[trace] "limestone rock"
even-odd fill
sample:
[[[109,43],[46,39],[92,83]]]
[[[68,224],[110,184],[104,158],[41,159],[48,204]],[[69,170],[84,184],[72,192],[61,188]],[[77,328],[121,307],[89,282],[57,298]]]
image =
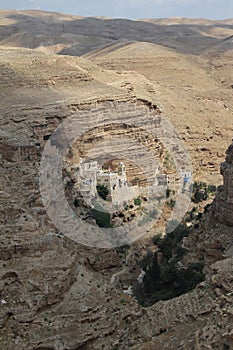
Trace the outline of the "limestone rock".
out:
[[[221,164],[221,174],[223,177],[224,182],[223,185],[219,187],[217,196],[216,197],[214,205],[214,215],[217,220],[224,224],[228,225],[233,226],[233,142],[229,147],[226,153],[226,158],[225,162]]]

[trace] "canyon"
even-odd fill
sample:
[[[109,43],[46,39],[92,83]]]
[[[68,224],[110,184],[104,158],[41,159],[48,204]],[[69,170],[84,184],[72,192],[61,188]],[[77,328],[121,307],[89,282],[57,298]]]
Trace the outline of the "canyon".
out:
[[[233,109],[232,97],[233,63],[232,47],[233,21],[218,22],[177,20],[143,20],[137,21],[85,18],[38,11],[0,11],[0,78],[1,82],[0,129],[0,185],[1,190],[0,221],[1,240],[0,251],[0,347],[5,350],[74,350],[103,349],[112,350],[231,349],[233,345],[233,315],[232,266],[233,260],[232,183],[233,155],[231,118]],[[45,209],[40,192],[40,163],[46,145],[57,128],[67,120],[81,122],[83,135],[76,144],[83,156],[95,145],[99,154],[98,142],[102,139],[115,139],[134,135],[137,142],[130,150],[130,155],[138,155],[147,162],[146,153],[150,152],[157,160],[164,155],[164,145],[146,130],[138,130],[139,126],[164,118],[172,124],[189,152],[192,163],[194,180],[220,186],[214,200],[183,242],[187,251],[181,263],[186,267],[193,263],[202,262],[205,279],[188,293],[147,307],[140,306],[135,298],[123,292],[140,274],[140,257],[147,252],[156,229],[129,246],[110,249],[85,246],[65,235],[52,222]],[[62,149],[68,139],[64,133],[59,135],[56,150]],[[122,142],[118,145],[122,154],[128,154],[129,144]],[[153,175],[149,165],[146,174],[141,174],[142,182]],[[133,178],[140,172],[133,162],[130,170]],[[116,154],[116,144],[107,144],[110,154]],[[113,126],[120,120],[120,127]],[[135,128],[123,127],[128,124]]]

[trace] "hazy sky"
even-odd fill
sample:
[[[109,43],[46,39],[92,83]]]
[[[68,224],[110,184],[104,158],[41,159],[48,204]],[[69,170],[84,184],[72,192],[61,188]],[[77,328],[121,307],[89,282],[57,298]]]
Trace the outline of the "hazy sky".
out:
[[[36,9],[56,11],[61,12],[85,16],[99,16],[120,17],[127,18],[164,17],[180,16],[181,17],[195,17],[220,19],[233,17],[233,0],[6,0],[0,0],[0,9]]]

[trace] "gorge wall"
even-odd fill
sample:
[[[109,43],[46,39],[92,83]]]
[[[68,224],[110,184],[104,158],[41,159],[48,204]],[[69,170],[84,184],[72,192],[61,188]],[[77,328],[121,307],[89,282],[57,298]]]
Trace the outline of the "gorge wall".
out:
[[[221,164],[221,172],[224,181],[223,185],[219,187],[218,193],[215,200],[214,207],[214,215],[217,220],[227,225],[233,226],[233,142],[229,147],[226,153],[226,158],[225,162]]]

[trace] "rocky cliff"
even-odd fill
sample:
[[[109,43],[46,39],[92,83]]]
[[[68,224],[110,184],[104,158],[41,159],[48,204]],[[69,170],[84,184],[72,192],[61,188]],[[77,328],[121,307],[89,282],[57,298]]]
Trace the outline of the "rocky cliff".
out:
[[[228,225],[233,226],[233,142],[229,147],[226,153],[226,158],[225,162],[221,164],[221,174],[223,177],[224,182],[222,186],[220,186],[218,192],[217,196],[215,200],[214,211],[214,215],[217,220],[222,223]]]
[[[139,120],[143,118],[143,111],[152,109],[147,104],[123,86],[127,79],[123,73],[110,72],[82,59],[50,56],[34,50],[1,48],[1,77],[2,81],[0,115],[1,136],[0,149],[1,153],[0,164],[1,204],[0,219],[1,240],[0,253],[1,263],[0,282],[0,347],[4,350],[45,350],[156,349],[184,349],[228,349],[232,347],[232,321],[233,316],[232,303],[232,227],[227,227],[223,224],[233,225],[231,221],[226,221],[220,205],[216,204],[214,218],[210,215],[198,231],[194,230],[190,239],[188,258],[196,260],[206,259],[208,253],[211,258],[206,266],[206,280],[192,292],[165,302],[160,302],[146,309],[139,306],[133,298],[125,294],[111,282],[112,275],[117,273],[122,269],[123,259],[116,250],[96,249],[87,248],[75,243],[61,234],[47,216],[40,197],[39,186],[39,168],[42,151],[47,140],[60,123],[75,112],[83,110],[88,125],[92,124],[92,117],[106,105],[123,104],[131,117]],[[222,172],[227,180],[223,188],[223,195],[216,198],[216,203],[221,199],[221,205],[229,211],[231,207],[232,182],[230,177],[232,158],[231,148]],[[218,247],[222,255],[214,255],[209,245],[217,236],[221,243]],[[109,123],[112,116],[102,113],[103,120],[108,117]],[[152,139],[145,139],[145,144],[152,145]],[[146,81],[138,77],[137,83]],[[141,242],[137,248],[141,250]]]

